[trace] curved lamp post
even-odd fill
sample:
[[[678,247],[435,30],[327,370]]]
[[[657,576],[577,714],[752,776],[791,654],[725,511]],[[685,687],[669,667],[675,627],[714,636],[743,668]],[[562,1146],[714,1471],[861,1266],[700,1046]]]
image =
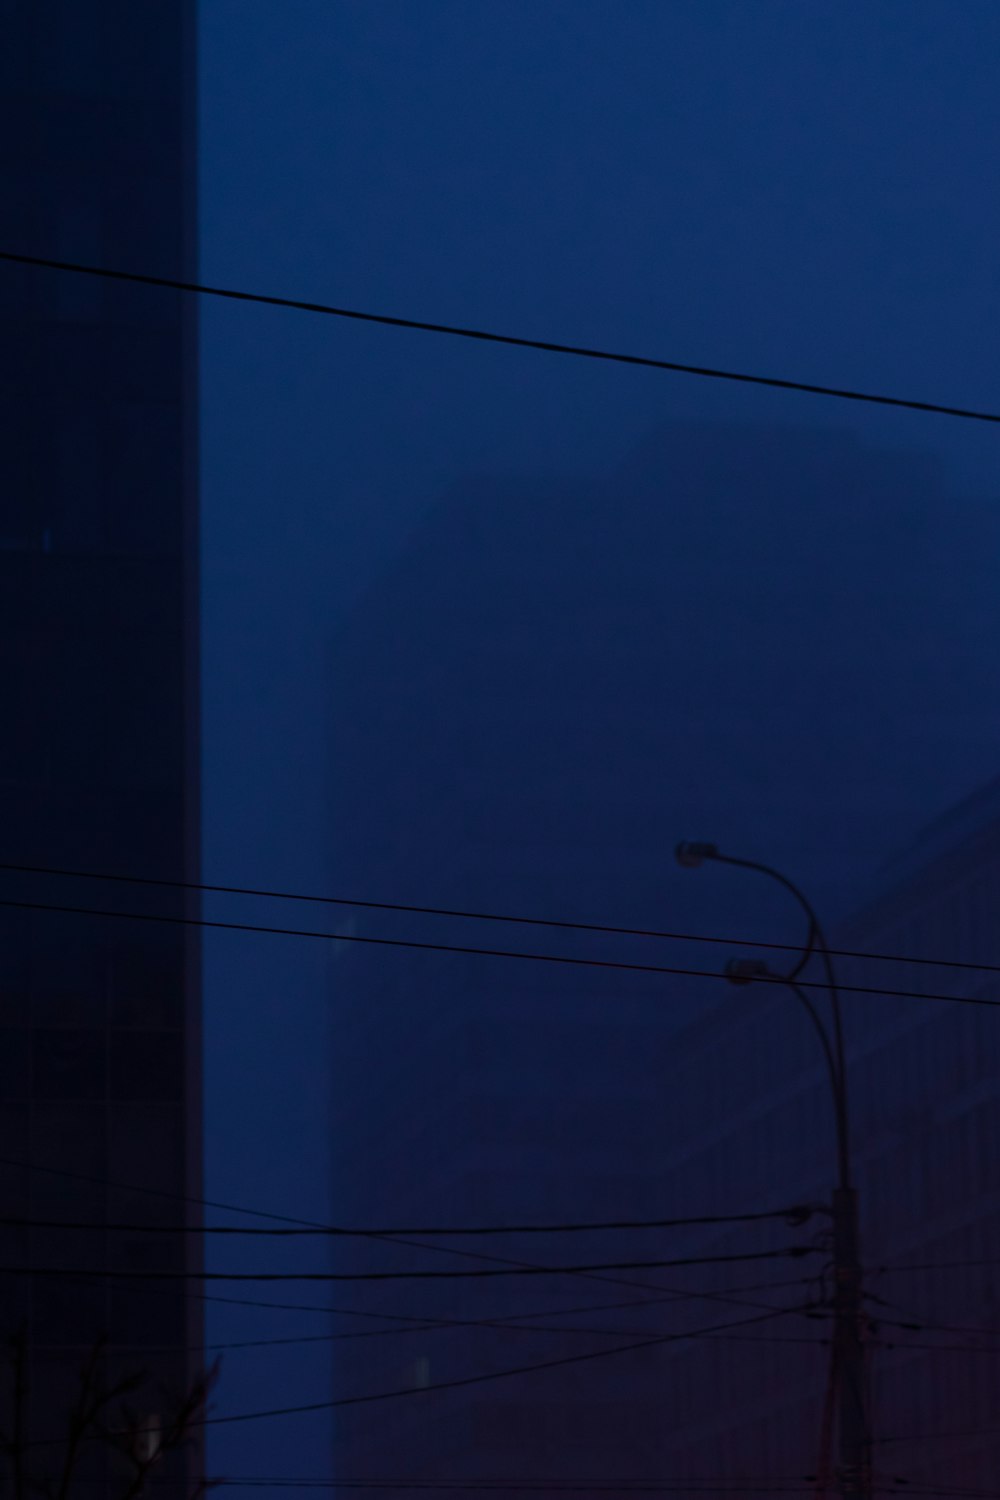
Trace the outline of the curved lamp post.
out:
[[[837,1185],[831,1198],[834,1235],[835,1295],[834,1308],[836,1333],[834,1351],[839,1413],[840,1494],[853,1500],[871,1500],[870,1436],[863,1335],[863,1291],[859,1249],[857,1194],[852,1182],[846,1063],[840,1001],[830,949],[812,905],[794,882],[769,865],[724,854],[712,843],[681,842],[675,850],[679,865],[694,869],[709,861],[759,873],[781,885],[796,901],[807,918],[808,930],[802,954],[788,973],[772,972],[763,960],[732,959],[724,971],[733,984],[772,983],[786,986],[807,1012],[821,1042],[829,1074],[835,1117],[837,1156]],[[832,1036],[812,1000],[796,981],[816,952],[822,960],[831,1009]]]

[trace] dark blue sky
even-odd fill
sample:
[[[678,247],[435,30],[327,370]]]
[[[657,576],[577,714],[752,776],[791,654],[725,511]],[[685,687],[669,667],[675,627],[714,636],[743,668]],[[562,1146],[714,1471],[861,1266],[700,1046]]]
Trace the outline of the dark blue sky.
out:
[[[202,273],[204,280],[384,311],[974,406],[994,406],[1000,204],[995,190],[1000,12],[990,0],[880,0],[879,6],[814,0],[503,1],[204,0],[201,25]],[[329,646],[340,620],[444,489],[468,475],[607,478],[664,421],[729,422],[831,429],[941,465],[950,492],[990,507],[998,494],[995,430],[964,423],[475,346],[259,308],[204,306],[205,878],[309,890],[338,888],[328,781]],[[208,1194],[303,1216],[336,1214],[327,1190],[325,1062],[336,962],[320,947],[236,936],[207,945]],[[945,803],[994,762],[992,641],[970,631],[962,662],[972,714],[961,758],[942,702],[927,699],[942,749],[922,783]],[[215,1466],[223,1472],[323,1473],[327,1461],[322,1417],[220,1431]],[[219,1404],[231,1409],[323,1397],[328,1352],[319,1344],[276,1357],[233,1353]],[[232,1311],[214,1324],[221,1338],[289,1333],[280,1315]],[[303,1313],[292,1331],[318,1331]]]

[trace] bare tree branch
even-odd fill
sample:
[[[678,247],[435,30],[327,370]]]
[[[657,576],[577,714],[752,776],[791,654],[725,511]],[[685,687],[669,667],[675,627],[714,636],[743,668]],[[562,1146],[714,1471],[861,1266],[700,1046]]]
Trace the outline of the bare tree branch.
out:
[[[186,1449],[209,1409],[209,1398],[219,1376],[219,1361],[200,1373],[179,1396],[162,1387],[150,1392],[148,1372],[136,1371],[109,1382],[104,1369],[110,1348],[104,1339],[95,1344],[79,1374],[79,1381],[68,1420],[61,1468],[57,1479],[43,1472],[31,1473],[26,1462],[29,1449],[25,1434],[29,1382],[28,1335],[24,1328],[8,1343],[13,1376],[11,1429],[0,1429],[0,1451],[10,1462],[13,1472],[13,1500],[29,1500],[36,1494],[47,1500],[71,1500],[84,1447],[97,1441],[125,1462],[118,1500],[141,1500],[152,1471],[169,1455]],[[193,1482],[189,1500],[201,1500],[217,1482],[198,1475]],[[148,1403],[139,1408],[131,1398],[146,1390]]]

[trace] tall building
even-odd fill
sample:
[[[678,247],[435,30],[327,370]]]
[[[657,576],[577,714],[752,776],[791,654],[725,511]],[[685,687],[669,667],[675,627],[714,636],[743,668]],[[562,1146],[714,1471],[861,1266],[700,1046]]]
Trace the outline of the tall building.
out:
[[[825,913],[845,921],[877,860],[919,823],[932,800],[975,778],[992,745],[986,660],[978,677],[966,647],[991,617],[990,519],[950,499],[926,463],[822,433],[672,428],[648,445],[611,484],[470,484],[442,502],[340,635],[333,658],[335,845],[344,891],[360,899],[795,941],[799,917],[762,880],[676,870],[671,851],[679,837],[709,837],[798,875]],[[835,1157],[822,1053],[785,991],[738,990],[700,978],[345,944],[333,996],[333,1136],[336,1219],[370,1225],[547,1223],[751,1212],[830,1201]],[[804,1311],[824,1298],[827,1218],[818,1211],[804,1227],[775,1220],[652,1232],[448,1239],[433,1250],[364,1242],[371,1268],[503,1274],[378,1284],[355,1294],[374,1336],[333,1345],[337,1394],[413,1388],[416,1399],[339,1412],[334,1474],[449,1480],[605,1482],[815,1474],[829,1359],[829,1320]],[[950,1171],[947,1154],[907,1165],[909,1208],[896,1210],[915,1116],[939,1098],[924,1069],[974,1023],[942,1009],[935,1032],[920,1001],[847,1007],[866,1250],[876,1261],[904,1254],[907,1235],[944,1233],[916,1223]],[[718,971],[731,948],[357,910],[342,933]],[[901,1433],[911,1382],[936,1380],[909,1350],[904,1384],[883,1405]],[[692,1259],[706,1263],[539,1276],[528,1268]],[[704,1261],[805,1247],[803,1260]],[[872,947],[890,942],[873,914],[858,926]],[[554,1367],[482,1382],[474,1377],[555,1361]],[[944,952],[970,951],[953,926],[940,937]],[[928,1038],[900,1054],[894,1028]],[[786,1306],[769,1327],[732,1326]],[[337,1242],[337,1268],[360,1258]]]
[[[4,264],[0,266],[2,493],[0,508],[0,648],[3,652],[4,726],[0,741],[0,862],[179,879],[198,877],[197,502],[196,328],[193,298],[61,272]],[[63,1435],[83,1350],[107,1338],[109,1370],[150,1372],[136,1402],[157,1410],[156,1382],[185,1386],[200,1338],[198,1309],[179,1282],[142,1281],[142,1272],[191,1265],[199,1237],[169,1232],[195,1221],[200,1176],[198,948],[190,929],[7,905],[0,908],[1,1201],[3,1217],[34,1222],[2,1228],[0,1296],[4,1340],[25,1319],[29,1330],[30,1432],[51,1439]],[[170,276],[190,275],[195,264],[194,1],[47,0],[7,8],[1,50],[0,247],[18,253]],[[6,903],[184,914],[179,896],[4,869],[0,894]],[[103,1475],[104,1455],[92,1445],[83,1459],[92,1478]]]

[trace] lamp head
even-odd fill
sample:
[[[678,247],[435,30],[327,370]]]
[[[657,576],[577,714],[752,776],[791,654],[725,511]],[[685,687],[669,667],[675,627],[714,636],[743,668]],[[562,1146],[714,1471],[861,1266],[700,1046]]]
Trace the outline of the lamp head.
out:
[[[715,844],[702,842],[682,841],[676,846],[675,855],[678,864],[685,868],[698,868],[704,861],[713,859],[718,856],[718,850]]]

